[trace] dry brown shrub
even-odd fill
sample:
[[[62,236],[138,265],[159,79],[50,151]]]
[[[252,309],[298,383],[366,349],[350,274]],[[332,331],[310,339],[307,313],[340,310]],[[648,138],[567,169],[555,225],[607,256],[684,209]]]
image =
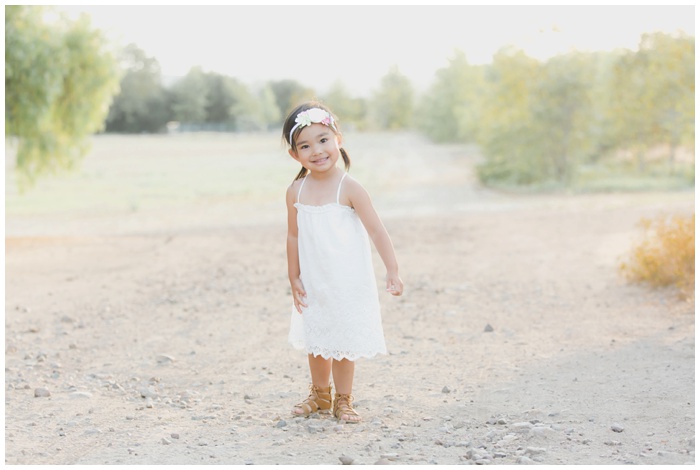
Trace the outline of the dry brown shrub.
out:
[[[682,298],[689,300],[694,299],[695,269],[695,249],[694,234],[695,218],[694,213],[691,217],[686,217],[677,215],[669,217],[660,217],[655,220],[642,219],[640,224],[644,230],[644,236],[641,242],[633,248],[627,261],[622,263],[621,270],[625,277],[634,282],[645,283],[653,287],[675,286],[679,291]]]

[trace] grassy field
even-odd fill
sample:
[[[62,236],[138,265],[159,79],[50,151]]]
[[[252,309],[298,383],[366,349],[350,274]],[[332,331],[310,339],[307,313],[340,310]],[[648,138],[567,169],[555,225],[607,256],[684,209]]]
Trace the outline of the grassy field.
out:
[[[139,225],[150,226],[155,218],[168,218],[163,223],[184,226],[212,225],[220,218],[225,225],[235,217],[237,224],[277,218],[284,209],[284,192],[300,168],[288,154],[277,133],[255,134],[230,134],[202,133],[193,134],[130,136],[102,135],[92,137],[92,149],[74,171],[41,177],[33,188],[19,191],[13,166],[14,154],[12,147],[6,143],[6,230],[11,233],[35,232],[43,229],[54,232],[83,220],[78,230],[111,230],[105,220],[131,219],[135,221],[127,231]],[[419,136],[411,134],[360,134],[346,136],[346,147],[352,159],[351,173],[366,186],[378,204],[441,207],[446,190],[467,191],[474,187],[471,171],[469,148],[464,146],[436,146]],[[123,223],[118,227],[113,224],[111,231],[124,231]],[[41,220],[46,221],[44,228],[39,227]]]
[[[18,188],[13,164],[14,154],[12,146],[6,142],[6,166],[5,185],[6,233],[17,235],[73,233],[119,233],[177,228],[182,229],[206,228],[284,219],[284,191],[299,169],[298,164],[289,157],[278,133],[244,134],[199,133],[191,134],[127,136],[101,135],[92,137],[92,149],[74,171],[41,177],[34,187],[22,192]],[[515,193],[526,195],[546,189],[524,190],[509,188],[504,192],[484,189],[475,178],[474,168],[479,160],[478,150],[468,145],[438,145],[415,133],[350,133],[345,136],[345,146],[352,159],[351,173],[368,189],[381,213],[416,214],[441,213],[460,207],[481,208],[485,203],[504,202]],[[589,171],[578,191],[597,190],[642,190],[693,189],[686,175],[684,183],[668,178],[602,174]]]

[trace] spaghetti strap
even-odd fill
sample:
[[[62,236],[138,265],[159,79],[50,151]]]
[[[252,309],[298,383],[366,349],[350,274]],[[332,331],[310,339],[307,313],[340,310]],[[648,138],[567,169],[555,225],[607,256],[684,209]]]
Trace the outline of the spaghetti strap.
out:
[[[300,203],[300,197],[301,191],[304,185],[306,178],[305,176],[301,181],[302,181],[298,191],[297,198],[297,203]]]
[[[343,176],[342,176],[338,187],[337,194],[336,202],[340,205],[340,203],[339,199],[341,187],[344,179],[347,175],[347,173],[344,173]]]

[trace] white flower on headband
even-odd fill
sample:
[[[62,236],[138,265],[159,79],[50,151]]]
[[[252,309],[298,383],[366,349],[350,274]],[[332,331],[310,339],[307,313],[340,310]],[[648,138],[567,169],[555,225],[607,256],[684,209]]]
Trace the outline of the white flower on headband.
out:
[[[290,131],[289,138],[290,144],[292,141],[292,137],[295,130],[300,127],[305,127],[310,125],[313,123],[317,123],[325,125],[334,129],[335,131],[334,121],[329,112],[319,108],[311,108],[298,114],[295,120],[296,123]]]
[[[301,127],[307,126],[313,123],[320,123],[328,126],[331,122],[331,118],[330,114],[326,111],[319,108],[312,108],[298,114],[295,120]]]

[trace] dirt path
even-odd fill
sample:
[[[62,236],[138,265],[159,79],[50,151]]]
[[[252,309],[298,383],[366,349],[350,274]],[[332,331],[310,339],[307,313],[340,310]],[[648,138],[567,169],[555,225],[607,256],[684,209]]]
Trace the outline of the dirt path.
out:
[[[694,305],[680,302],[670,293],[627,285],[617,274],[616,265],[637,235],[637,220],[663,212],[688,213],[695,209],[692,193],[499,197],[416,217],[399,210],[385,218],[399,255],[407,293],[401,299],[382,297],[384,324],[390,355],[358,362],[355,393],[364,424],[343,426],[330,419],[292,419],[287,410],[306,394],[307,374],[304,355],[285,344],[291,306],[285,265],[283,221],[207,227],[116,236],[6,237],[5,396],[5,462],[9,464],[339,464],[341,455],[360,463],[427,464],[493,463],[600,464],[678,464],[694,462]]]

